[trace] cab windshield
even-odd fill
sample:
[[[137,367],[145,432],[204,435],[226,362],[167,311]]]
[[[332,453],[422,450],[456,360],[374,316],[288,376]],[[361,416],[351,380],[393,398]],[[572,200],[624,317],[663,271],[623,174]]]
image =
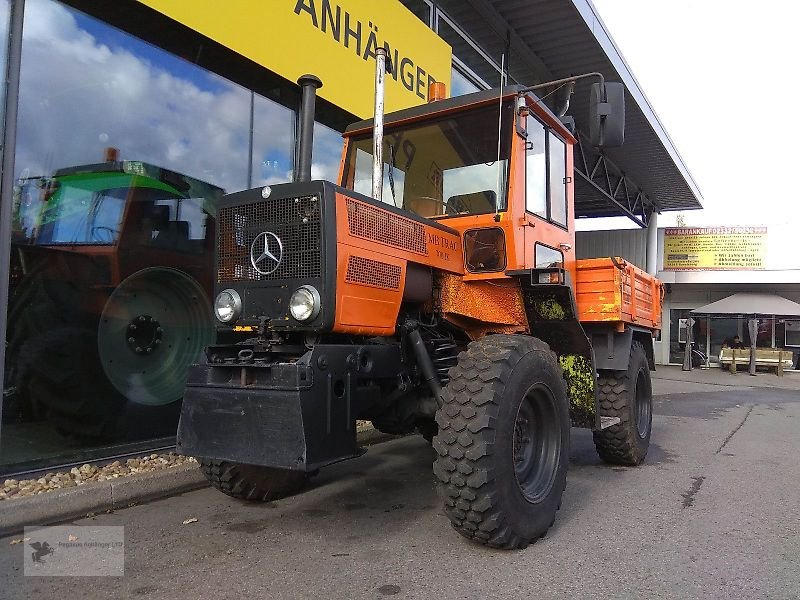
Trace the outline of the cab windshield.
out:
[[[498,161],[498,133],[499,103],[405,126],[387,127],[384,136],[383,202],[425,217],[445,217],[487,213],[505,209],[513,115],[513,102],[504,102]],[[372,196],[372,132],[351,139],[344,171],[346,186],[368,196]]]

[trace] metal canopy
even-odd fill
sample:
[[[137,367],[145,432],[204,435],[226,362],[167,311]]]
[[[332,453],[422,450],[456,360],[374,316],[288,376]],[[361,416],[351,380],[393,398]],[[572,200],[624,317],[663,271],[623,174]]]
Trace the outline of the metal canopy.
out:
[[[581,145],[586,161],[576,155],[576,216],[589,217],[626,216],[645,226],[652,211],[702,209],[700,191],[674,145],[589,0],[439,0],[438,4],[483,48],[499,63],[499,56],[510,47],[509,67],[511,75],[517,82],[529,85],[553,79],[595,71],[602,72],[608,81],[622,81],[626,87],[626,138],[623,146],[601,152],[585,143]],[[578,82],[568,114],[574,117],[578,130],[588,131],[589,82]]]
[[[800,317],[800,304],[774,294],[741,292],[734,294],[723,299],[695,309],[690,312],[695,315],[721,315],[732,316],[773,315],[791,317]]]

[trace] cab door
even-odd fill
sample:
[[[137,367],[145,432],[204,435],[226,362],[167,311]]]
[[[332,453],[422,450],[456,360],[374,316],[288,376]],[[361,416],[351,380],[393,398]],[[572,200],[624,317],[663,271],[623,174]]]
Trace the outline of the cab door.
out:
[[[573,283],[575,276],[574,229],[574,205],[572,179],[572,147],[553,128],[546,126],[531,113],[527,118],[527,142],[525,162],[526,195],[525,204],[525,268],[550,268],[559,266],[567,271],[567,283]]]

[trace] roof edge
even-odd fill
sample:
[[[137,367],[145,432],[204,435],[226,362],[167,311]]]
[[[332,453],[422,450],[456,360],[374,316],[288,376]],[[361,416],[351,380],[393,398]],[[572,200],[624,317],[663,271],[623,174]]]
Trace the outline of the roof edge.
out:
[[[649,123],[680,171],[695,197],[701,204],[703,197],[698,185],[680,154],[635,77],[594,6],[590,0],[571,0],[574,6],[590,30],[621,78],[626,87],[636,101]]]

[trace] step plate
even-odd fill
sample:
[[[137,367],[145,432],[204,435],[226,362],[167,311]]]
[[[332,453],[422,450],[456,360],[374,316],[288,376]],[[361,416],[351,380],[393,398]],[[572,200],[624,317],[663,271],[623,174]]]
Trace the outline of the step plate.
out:
[[[621,423],[620,417],[600,416],[600,429],[602,430],[612,426],[617,425]]]

